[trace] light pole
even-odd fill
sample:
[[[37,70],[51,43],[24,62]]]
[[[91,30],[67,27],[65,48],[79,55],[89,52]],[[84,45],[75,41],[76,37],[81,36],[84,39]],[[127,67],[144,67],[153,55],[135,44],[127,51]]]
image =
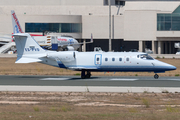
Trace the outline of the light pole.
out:
[[[109,51],[112,51],[111,44],[111,0],[107,1],[109,2]]]

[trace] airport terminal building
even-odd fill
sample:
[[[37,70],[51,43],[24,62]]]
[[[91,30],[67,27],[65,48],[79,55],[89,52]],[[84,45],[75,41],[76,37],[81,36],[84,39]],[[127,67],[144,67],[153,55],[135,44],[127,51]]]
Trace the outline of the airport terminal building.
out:
[[[109,4],[108,0],[30,0],[0,0],[0,33],[11,34],[13,30],[12,28],[11,9],[15,11],[24,32],[36,34],[42,34],[45,30],[52,34],[63,35],[68,35],[72,36],[81,42],[85,41],[89,41],[91,37],[91,32],[93,35],[94,43],[90,44],[86,44],[86,51],[92,51],[95,47],[100,46],[104,52],[109,50]],[[176,0],[111,0],[111,35],[112,43],[111,41],[113,51],[130,51],[134,49],[145,52],[146,47],[147,48],[152,50],[154,54],[174,54],[178,51],[174,46],[175,43],[180,42],[180,1]]]

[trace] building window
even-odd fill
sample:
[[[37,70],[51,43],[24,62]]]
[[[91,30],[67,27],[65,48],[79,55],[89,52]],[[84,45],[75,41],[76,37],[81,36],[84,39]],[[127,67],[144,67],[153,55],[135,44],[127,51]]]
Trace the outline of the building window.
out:
[[[115,58],[112,58],[112,61],[115,61]]]
[[[82,33],[82,24],[80,23],[25,23],[25,32],[40,32],[47,31],[51,32],[64,33]]]
[[[172,25],[171,27],[172,19],[172,15],[170,14],[158,14],[157,17],[157,30],[160,31],[167,31],[172,30]]]
[[[105,61],[108,61],[108,58],[105,58]]]
[[[104,0],[104,5],[108,5],[108,0]]]
[[[157,31],[172,31],[170,30],[176,31],[180,31],[180,5],[179,8],[178,6],[176,10],[173,10],[175,11],[171,14],[157,14]]]
[[[120,5],[124,6],[125,5],[125,1],[115,0],[115,5]]]
[[[62,33],[67,33],[71,31],[71,24],[67,23],[62,23],[60,28]]]
[[[120,5],[125,6],[125,1],[120,1]]]
[[[122,61],[122,58],[119,58],[119,61]]]
[[[120,5],[120,0],[115,0],[115,5]]]
[[[171,25],[172,29],[172,30],[176,30],[180,31],[180,14],[172,14],[172,27]]]

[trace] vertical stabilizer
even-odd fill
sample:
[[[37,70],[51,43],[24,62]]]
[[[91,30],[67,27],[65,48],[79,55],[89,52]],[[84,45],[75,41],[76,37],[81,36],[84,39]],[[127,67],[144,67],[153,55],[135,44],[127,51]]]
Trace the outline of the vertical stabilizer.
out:
[[[45,53],[45,50],[41,48],[35,40],[27,33],[16,33],[18,34],[13,34],[13,37],[14,35],[17,50],[18,56],[33,54],[33,55],[36,54],[40,54]]]
[[[16,33],[23,33],[23,32],[18,19],[14,11],[15,10],[11,10],[12,22],[13,27],[13,31],[14,35]]]

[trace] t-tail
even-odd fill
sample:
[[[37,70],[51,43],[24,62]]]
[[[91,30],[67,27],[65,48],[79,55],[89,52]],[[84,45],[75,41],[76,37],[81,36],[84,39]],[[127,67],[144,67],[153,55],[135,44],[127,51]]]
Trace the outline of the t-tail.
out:
[[[39,58],[47,56],[46,55],[46,50],[42,49],[38,44],[30,35],[31,34],[25,33],[17,33],[12,35],[14,36],[17,50],[17,58],[16,63],[25,63],[38,62],[42,61]]]
[[[23,33],[23,32],[18,19],[14,11],[15,10],[11,10],[12,21],[13,29],[13,34],[18,33]]]

